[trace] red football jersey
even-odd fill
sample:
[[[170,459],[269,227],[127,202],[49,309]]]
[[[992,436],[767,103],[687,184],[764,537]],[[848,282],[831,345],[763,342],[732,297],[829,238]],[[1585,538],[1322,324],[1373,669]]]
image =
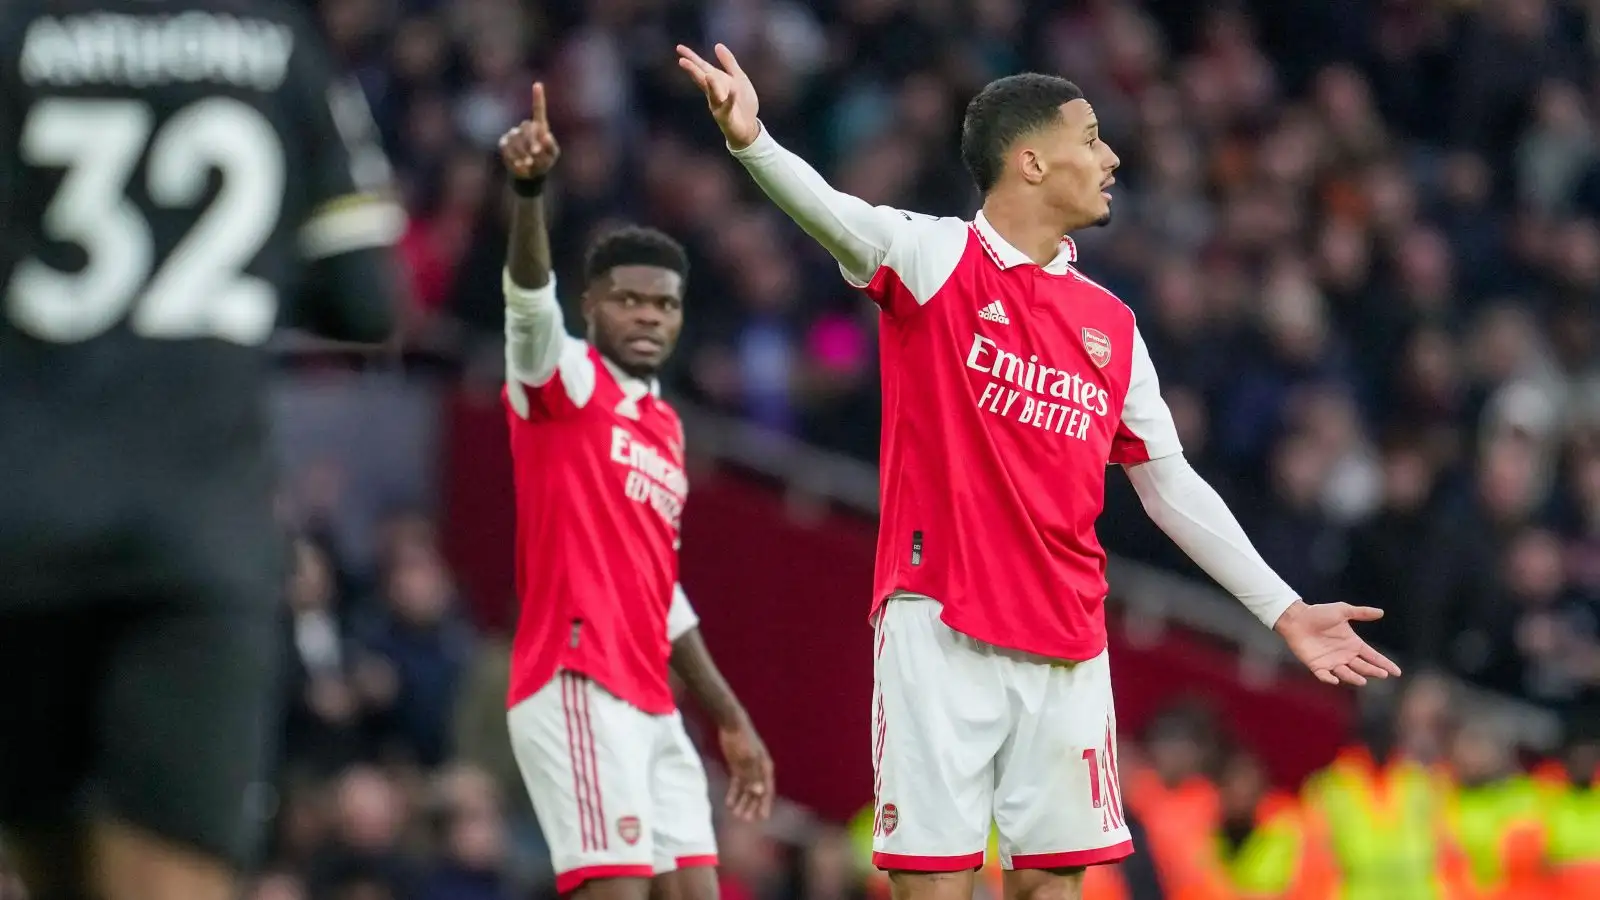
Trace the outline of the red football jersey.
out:
[[[584,674],[620,698],[649,713],[668,714],[676,707],[667,679],[669,654],[667,618],[678,574],[679,526],[687,491],[681,420],[651,385],[617,372],[587,343],[568,337],[555,375],[545,385],[508,384],[504,394],[510,431],[517,508],[516,580],[521,610],[514,640],[508,703],[512,706],[541,689],[561,668]]]
[[[1064,238],[1058,257],[1042,268],[999,237],[980,214],[974,222],[907,214],[878,272],[863,288],[883,311],[880,333],[883,392],[881,512],[873,612],[895,591],[926,595],[941,601],[946,625],[991,644],[1060,659],[1089,660],[1105,649],[1105,555],[1093,527],[1103,507],[1107,463],[1136,463],[1180,452],[1181,447],[1131,309],[1075,268],[1075,244]]]

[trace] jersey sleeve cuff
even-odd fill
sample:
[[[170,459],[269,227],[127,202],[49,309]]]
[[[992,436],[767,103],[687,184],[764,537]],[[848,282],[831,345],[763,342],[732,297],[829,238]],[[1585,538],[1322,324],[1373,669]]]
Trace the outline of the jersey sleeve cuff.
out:
[[[502,288],[507,307],[514,312],[524,313],[558,306],[556,279],[554,272],[550,274],[545,285],[537,288],[525,288],[515,283],[508,269],[502,268]]]
[[[745,147],[740,149],[733,148],[731,144],[725,143],[730,153],[736,158],[746,162],[758,159],[776,148],[777,143],[763,123],[758,123],[760,129],[755,140]]]
[[[1273,629],[1281,616],[1292,606],[1301,599],[1298,595],[1292,593],[1285,597],[1275,597],[1271,599],[1262,601],[1246,601],[1247,608],[1269,629]]]

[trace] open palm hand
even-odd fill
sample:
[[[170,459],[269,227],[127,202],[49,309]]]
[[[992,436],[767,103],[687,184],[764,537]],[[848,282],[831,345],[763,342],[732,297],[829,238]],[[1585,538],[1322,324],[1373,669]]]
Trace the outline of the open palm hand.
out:
[[[1382,617],[1382,610],[1370,607],[1359,607],[1346,603],[1308,604],[1298,601],[1279,618],[1274,628],[1285,640],[1291,651],[1320,680],[1329,684],[1365,685],[1368,678],[1384,678],[1401,675],[1400,667],[1370,646],[1357,635],[1350,623],[1358,621],[1374,621]]]
[[[721,67],[707,61],[685,45],[677,45],[679,67],[689,74],[705,96],[712,115],[730,145],[737,150],[752,144],[761,132],[758,119],[759,103],[753,83],[740,66],[731,50],[719,43],[713,49]]]

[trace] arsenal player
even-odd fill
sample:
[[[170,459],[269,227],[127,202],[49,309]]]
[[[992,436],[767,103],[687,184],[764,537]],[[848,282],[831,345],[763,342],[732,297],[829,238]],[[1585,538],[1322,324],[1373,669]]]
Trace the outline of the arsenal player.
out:
[[[659,391],[655,374],[672,349],[681,327],[686,258],[678,243],[658,231],[630,227],[599,237],[586,256],[582,309],[587,341],[567,335],[553,277],[541,192],[560,151],[547,123],[543,86],[535,83],[531,118],[503,136],[499,147],[516,195],[503,288],[506,302],[506,406],[511,438],[517,508],[516,573],[521,612],[513,647],[508,718],[513,749],[551,852],[561,894],[642,900],[655,888],[665,898],[715,898],[716,849],[705,773],[684,729],[668,683],[668,663],[715,721],[730,770],[729,808],[744,819],[766,816],[774,794],[771,762],[748,717],[708,655],[687,598],[676,585],[680,518],[687,491],[681,422]]]
[[[1132,311],[1080,270],[1070,232],[1108,221],[1117,157],[1101,139],[1095,112],[1075,84],[1034,73],[995,80],[969,103],[960,153],[984,199],[973,219],[937,218],[869,204],[835,190],[762,128],[755,89],[730,51],[717,45],[718,66],[679,46],[679,64],[700,86],[732,152],[771,199],[835,257],[846,280],[864,290],[881,309],[884,410],[880,527],[872,615],[877,632],[873,740],[877,813],[874,863],[890,872],[897,898],[970,897],[992,818],[999,829],[1008,896],[1077,897],[1084,867],[1116,861],[1133,851],[1118,795],[1117,755],[1104,622],[1105,556],[1092,527],[1102,508],[1106,465],[1123,465],[1153,519],[1212,576],[1286,639],[1291,650],[1324,682],[1358,684],[1399,670],[1357,637],[1349,622],[1377,619],[1381,611],[1342,604],[1308,605],[1264,563],[1220,498],[1187,464]]]

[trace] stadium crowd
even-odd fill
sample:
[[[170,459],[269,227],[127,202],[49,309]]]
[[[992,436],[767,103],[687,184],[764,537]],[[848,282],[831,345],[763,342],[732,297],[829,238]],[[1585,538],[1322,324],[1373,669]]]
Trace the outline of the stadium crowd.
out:
[[[1263,0],[1247,3],[991,0],[317,0],[327,32],[368,94],[413,217],[402,246],[413,292],[406,322],[408,356],[495,387],[506,222],[493,141],[525,113],[528,81],[546,79],[564,157],[551,189],[559,279],[577,285],[580,246],[600,227],[619,220],[645,221],[683,238],[693,257],[685,337],[668,384],[678,395],[850,456],[876,457],[875,312],[841,282],[829,261],[752,191],[673,63],[672,44],[727,41],[758,82],[766,124],[842,188],[882,205],[968,216],[976,201],[953,150],[964,99],[990,78],[1027,68],[1066,74],[1084,87],[1123,162],[1112,226],[1080,237],[1085,269],[1136,309],[1191,459],[1228,497],[1270,563],[1311,599],[1370,602],[1389,611],[1372,636],[1415,671],[1432,666],[1561,712],[1588,738],[1600,685],[1600,155],[1595,139],[1600,6],[1580,0]],[[503,647],[468,625],[427,517],[394,517],[362,558],[351,558],[290,503],[303,532],[289,593],[294,666],[283,786],[270,806],[276,839],[255,900],[474,900],[529,895],[549,874],[503,738]],[[1335,847],[1392,869],[1397,846],[1424,887],[1343,897],[1432,898],[1467,865],[1479,885],[1466,897],[1589,896],[1590,887],[1517,881],[1517,860],[1553,858],[1557,820],[1600,835],[1600,817],[1586,791],[1594,759],[1569,791],[1559,766],[1523,778],[1504,740],[1469,723],[1446,728],[1448,702],[1424,679],[1397,727],[1363,736],[1374,750],[1397,746],[1422,770],[1373,768],[1350,750],[1303,797],[1269,795],[1244,751],[1224,751],[1198,713],[1174,712],[1124,752],[1127,805],[1144,827],[1154,871],[1124,873],[1129,898],[1314,897],[1316,847]],[[786,814],[778,827],[721,831],[727,897],[857,897],[876,889],[847,830]],[[1427,799],[1383,841],[1352,851],[1315,823],[1390,776]],[[1113,552],[1188,571],[1184,558],[1145,519],[1124,479],[1114,474],[1101,534]],[[1449,841],[1471,806],[1475,846]],[[1524,824],[1540,836],[1536,852],[1517,842]],[[1596,846],[1563,850],[1600,865]]]

